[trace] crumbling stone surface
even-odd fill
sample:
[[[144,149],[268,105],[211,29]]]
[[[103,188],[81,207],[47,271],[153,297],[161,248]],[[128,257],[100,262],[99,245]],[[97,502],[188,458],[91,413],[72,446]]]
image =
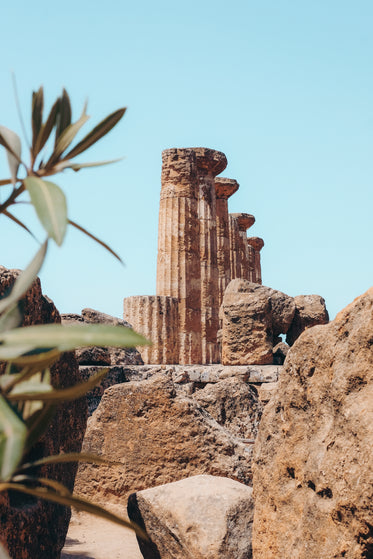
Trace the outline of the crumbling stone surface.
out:
[[[172,483],[138,492],[130,496],[128,504],[128,512],[130,519],[144,528],[150,541],[138,540],[144,559],[248,559],[252,558],[251,547],[251,534],[253,514],[252,488],[227,478],[204,475],[198,475]]]
[[[140,354],[136,348],[122,348],[110,347],[104,348],[95,346],[88,348],[80,348],[76,350],[76,356],[80,365],[110,365],[114,366],[127,365],[142,365],[143,361]],[[63,324],[74,324],[78,323],[87,324],[105,324],[132,328],[131,324],[126,321],[90,308],[82,309],[82,315],[72,313],[62,314],[61,319]]]
[[[221,313],[223,321],[222,334],[222,363],[226,365],[271,364],[273,360],[272,351],[272,325],[271,302],[266,291],[246,280],[235,279],[231,281],[225,292],[221,309]]]
[[[280,342],[274,346],[273,351],[273,363],[279,365],[283,365],[290,347],[285,343],[284,342]]]
[[[48,559],[57,559],[63,546],[70,518],[70,509],[45,501],[37,500],[19,493],[0,493],[0,515],[2,519],[1,525],[0,540],[6,547],[13,559],[34,559],[39,556]],[[85,398],[59,406],[47,432],[30,453],[30,460],[54,454],[80,451],[85,430],[87,417],[87,408]],[[22,300],[24,316],[23,325],[28,325],[60,322],[60,316],[52,301],[42,294],[40,282],[38,278]],[[78,365],[73,353],[65,353],[51,369],[52,382],[55,387],[64,388],[81,382]],[[72,491],[77,467],[76,462],[56,465],[43,466],[38,473],[40,476],[59,481]],[[19,274],[19,270],[9,270],[0,266],[0,297],[8,292]]]
[[[110,351],[106,348],[94,346],[87,348],[80,348],[75,351],[76,357],[79,365],[111,365],[111,358]]]
[[[102,324],[114,325],[118,325],[129,328],[132,328],[131,324],[124,320],[90,308],[84,308],[82,311],[82,316],[85,322],[91,323]]]
[[[325,301],[320,295],[301,295],[294,297],[295,306],[296,306],[293,320],[291,326],[287,332],[286,341],[290,346],[292,345],[304,330],[313,326],[328,323],[329,319],[328,312],[326,308]]]
[[[289,351],[280,379],[278,389],[264,409],[255,448],[254,481],[255,512],[253,532],[253,556],[279,559],[284,557],[311,558],[333,558],[361,559],[373,556],[373,480],[372,457],[373,423],[373,287],[339,313],[334,321],[329,324],[306,329]]]
[[[89,421],[84,444],[85,451],[104,456],[121,463],[110,467],[85,464],[80,465],[75,488],[79,494],[103,503],[108,501],[121,502],[131,493],[198,474],[209,474],[232,478],[247,484],[251,484],[251,466],[252,446],[242,442],[217,423],[205,409],[191,397],[178,396],[170,373],[161,373],[141,382],[129,382],[112,386],[105,391],[99,406]]]
[[[194,392],[192,397],[196,401],[222,426],[228,431],[239,438],[248,439],[255,439],[262,413],[262,406],[259,400],[257,389],[238,377],[230,377],[213,384],[207,384],[204,388]]]
[[[139,333],[152,342],[152,345],[137,347],[145,364],[151,364],[178,363],[179,357],[179,335],[178,328],[179,324],[178,307],[178,301],[175,297],[157,296],[135,296],[124,298],[124,316],[128,317],[135,331]]]

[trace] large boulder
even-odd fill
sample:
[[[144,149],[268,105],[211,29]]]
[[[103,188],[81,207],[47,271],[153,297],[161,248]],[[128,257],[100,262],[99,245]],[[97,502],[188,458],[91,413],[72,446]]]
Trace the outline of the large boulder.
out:
[[[252,446],[245,444],[220,425],[192,398],[177,394],[170,373],[162,373],[140,382],[129,382],[112,386],[105,391],[99,406],[89,420],[84,445],[85,451],[100,455],[118,462],[111,467],[88,464],[80,464],[76,485],[77,492],[82,495],[103,502],[123,503],[130,493],[198,474],[208,474],[232,478],[251,485],[251,468]]]
[[[131,495],[128,504],[128,516],[146,531],[150,541],[138,540],[144,559],[251,559],[251,534],[253,511],[252,489],[236,481],[230,479],[205,475],[199,475],[172,483],[149,489]]]
[[[253,290],[251,281],[236,279],[230,282],[224,294],[220,315],[222,319],[222,363],[226,365],[271,364],[273,359],[272,352],[272,326],[271,303],[265,290],[257,289]]]
[[[255,446],[254,483],[255,511],[253,534],[253,552],[255,557],[270,559],[290,558],[305,559],[339,558],[358,559],[373,557],[373,457],[372,452],[373,430],[373,287],[337,315],[336,319],[327,325],[307,329],[289,351],[277,390],[265,408]]]
[[[34,559],[39,556],[45,559],[57,559],[63,546],[70,518],[70,509],[25,495],[13,492],[0,494],[0,512],[1,522],[0,541],[5,545],[13,559]],[[87,417],[86,399],[82,398],[76,401],[66,403],[58,407],[57,412],[46,433],[29,454],[30,460],[54,454],[80,451],[85,430]],[[28,325],[60,322],[60,316],[53,303],[42,294],[40,282],[37,278],[22,301],[24,317],[23,324]],[[73,353],[65,353],[51,369],[52,385],[60,388],[69,387],[81,382],[78,365]],[[72,491],[77,467],[76,463],[43,466],[36,474],[43,477],[59,481]],[[14,283],[19,271],[0,267],[0,297],[8,292]],[[0,365],[0,373],[5,368]]]
[[[329,316],[326,307],[325,301],[320,295],[301,295],[294,297],[295,311],[293,320],[289,329],[287,332],[286,341],[289,345],[292,345],[304,330],[313,326],[327,324],[329,320]]]

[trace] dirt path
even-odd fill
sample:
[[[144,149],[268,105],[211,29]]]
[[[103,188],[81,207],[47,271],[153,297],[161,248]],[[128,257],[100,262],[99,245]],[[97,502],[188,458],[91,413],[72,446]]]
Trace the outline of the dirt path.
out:
[[[136,537],[132,531],[85,513],[73,513],[69,528],[65,545],[61,555],[61,559],[144,559],[139,550]]]

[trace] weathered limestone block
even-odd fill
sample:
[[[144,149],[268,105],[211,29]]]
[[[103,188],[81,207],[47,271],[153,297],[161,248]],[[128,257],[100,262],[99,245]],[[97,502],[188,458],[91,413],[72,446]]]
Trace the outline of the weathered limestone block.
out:
[[[90,308],[83,308],[82,311],[82,316],[84,321],[88,323],[102,324],[115,325],[115,326],[119,325],[124,327],[131,328],[131,324],[124,320]]]
[[[75,352],[79,365],[124,365],[128,364],[139,365],[143,364],[140,353],[134,348],[99,347],[94,346],[89,348],[78,348]],[[119,325],[128,328],[133,327],[126,321],[90,308],[82,309],[82,315],[70,313],[61,315],[61,320],[63,324],[88,324],[92,323],[97,324],[108,324],[117,326]]]
[[[247,240],[248,245],[254,250],[253,256],[254,258],[254,273],[252,281],[256,283],[262,284],[261,260],[260,252],[264,245],[264,239],[257,237],[249,237]],[[250,254],[252,259],[252,251]]]
[[[176,298],[161,296],[135,296],[124,299],[124,314],[131,322],[135,330],[153,342],[151,346],[144,346],[138,348],[145,364],[164,364],[177,363],[179,356],[179,345],[178,326],[179,322],[178,309],[178,302]]]
[[[145,559],[248,559],[252,558],[251,547],[251,535],[253,511],[252,489],[238,482],[227,478],[204,475],[199,475],[130,495],[128,506],[129,518],[143,527],[149,537],[149,541],[138,540],[141,551]]]
[[[214,150],[203,148],[195,148],[199,186],[198,212],[200,228],[200,236],[199,240],[201,273],[201,333],[202,355],[201,363],[218,363],[220,359],[217,341],[217,333],[219,326],[218,312],[219,308],[219,289],[217,255],[216,203],[215,176],[225,169],[227,162],[224,154]]]
[[[240,377],[229,377],[212,384],[206,384],[205,387],[194,392],[192,396],[216,421],[231,433],[239,438],[253,440],[256,436],[262,412],[262,406],[259,400],[258,393],[255,387],[251,386]]]
[[[141,382],[129,382],[110,387],[105,392],[97,409],[89,420],[83,450],[119,461],[121,465],[103,466],[80,464],[75,487],[78,493],[86,497],[93,498],[98,502],[122,502],[130,493],[165,483],[176,481],[189,476],[203,473],[233,478],[250,485],[252,445],[245,445],[223,428],[192,398],[177,395],[170,373],[163,372]]]
[[[97,408],[106,389],[111,386],[128,381],[128,369],[124,366],[111,366],[108,372],[99,384],[98,384],[86,395],[88,408],[88,414],[91,415]],[[109,367],[95,366],[80,366],[80,373],[83,380],[88,381],[91,377],[99,372],[103,369],[107,369]]]
[[[276,394],[271,398],[264,411],[255,448],[254,486],[255,510],[253,533],[253,556],[269,559],[295,558],[299,559],[328,558],[362,559],[373,556],[373,479],[372,456],[373,424],[373,287],[339,313],[334,321],[328,324],[307,329],[289,351]]]
[[[231,279],[230,260],[229,225],[228,198],[234,194],[240,186],[236,180],[223,177],[215,177],[216,201],[216,217],[217,239],[217,255],[218,277],[219,292],[218,307],[222,304],[224,292]]]
[[[70,509],[18,493],[0,493],[0,509],[1,523],[0,540],[8,550],[13,559],[34,559],[39,556],[48,559],[58,559],[64,543],[70,517]],[[85,398],[66,403],[58,407],[56,414],[47,432],[30,453],[30,460],[62,452],[80,452],[86,425],[87,409]],[[40,283],[38,278],[23,298],[24,326],[28,325],[60,322],[60,316],[52,301],[42,294]],[[72,353],[65,353],[51,369],[52,384],[56,387],[62,388],[74,385],[81,381],[77,362]],[[77,466],[76,462],[42,467],[38,473],[40,476],[56,480],[63,484],[72,492]],[[10,289],[20,271],[0,267],[0,295],[4,295]],[[1,373],[4,368],[0,366]]]
[[[316,325],[322,325],[328,323],[329,319],[328,312],[326,308],[325,301],[320,295],[301,295],[294,297],[295,308],[295,312],[293,320],[286,337],[286,342],[291,346],[305,329],[309,328]]]
[[[273,360],[272,349],[272,325],[271,302],[266,291],[253,289],[254,284],[244,280],[236,279],[231,281],[225,292],[221,309],[223,321],[222,336],[222,364],[227,365],[271,364]]]
[[[295,314],[295,310],[296,306],[294,298],[280,291],[255,283],[247,281],[243,281],[235,284],[230,287],[231,291],[235,289],[240,293],[251,293],[253,297],[265,297],[270,301],[272,322],[273,341],[275,342],[279,334],[286,334],[292,324]]]
[[[179,304],[179,363],[201,363],[201,271],[199,245],[200,227],[198,212],[199,196],[199,186],[197,169],[196,154],[193,148],[178,149],[174,148],[163,151],[162,156],[162,183],[160,199],[158,236],[157,281],[156,295],[173,297],[177,299]]]
[[[246,231],[255,223],[255,217],[250,214],[242,213],[229,214],[229,229],[231,258],[231,278],[234,279],[238,278],[249,280],[249,274],[250,264],[249,261],[249,251],[247,241],[247,235]]]

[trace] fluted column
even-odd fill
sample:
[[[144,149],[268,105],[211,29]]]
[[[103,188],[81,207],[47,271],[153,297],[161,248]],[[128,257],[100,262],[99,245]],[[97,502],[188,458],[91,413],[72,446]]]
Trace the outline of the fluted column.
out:
[[[247,241],[247,229],[251,227],[255,222],[255,217],[250,214],[242,213],[229,214],[229,230],[231,259],[231,279],[239,278],[240,279],[249,279],[249,253]]]
[[[230,254],[229,229],[228,204],[228,198],[234,194],[240,186],[236,180],[218,176],[215,180],[216,198],[216,218],[217,240],[217,256],[218,278],[218,306],[220,308],[225,290],[231,279]]]
[[[219,292],[217,254],[216,202],[215,176],[225,169],[227,162],[225,155],[221,152],[205,148],[195,148],[197,162],[199,183],[199,197],[198,212],[200,227],[200,255],[201,277],[201,326],[202,364],[218,363],[220,358],[217,340],[217,334],[219,326]]]
[[[177,298],[179,303],[179,321],[178,325],[179,339],[179,360],[180,364],[201,363],[201,273],[199,244],[200,230],[198,211],[199,199],[199,183],[195,150],[189,148],[183,149],[173,148],[162,152],[162,180],[159,215],[157,274],[157,295],[165,295]]]
[[[248,254],[248,277],[249,281],[254,282],[256,277],[255,272],[255,252],[254,248],[250,245],[248,238],[247,242]]]
[[[141,334],[153,343],[151,346],[142,346],[138,348],[145,364],[174,364],[179,362],[178,308],[178,302],[176,298],[161,296],[133,296],[124,299],[124,318],[131,324],[135,331]]]
[[[254,278],[252,281],[256,283],[262,284],[261,263],[261,259],[260,252],[264,245],[264,239],[257,237],[249,237],[247,241],[249,246],[253,247],[254,253]]]

